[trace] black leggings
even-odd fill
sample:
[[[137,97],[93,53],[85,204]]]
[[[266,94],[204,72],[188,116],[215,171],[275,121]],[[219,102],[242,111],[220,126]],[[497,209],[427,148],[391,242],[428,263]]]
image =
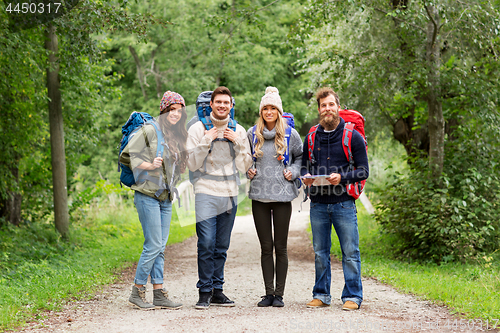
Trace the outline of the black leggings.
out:
[[[291,202],[277,202],[263,203],[252,199],[252,212],[261,247],[261,263],[265,287],[267,295],[283,296],[288,266],[287,245],[289,226],[292,209]],[[276,254],[276,266],[274,268],[273,247]],[[276,268],[276,288],[274,288],[274,274]],[[273,226],[274,228],[274,242],[273,239]]]

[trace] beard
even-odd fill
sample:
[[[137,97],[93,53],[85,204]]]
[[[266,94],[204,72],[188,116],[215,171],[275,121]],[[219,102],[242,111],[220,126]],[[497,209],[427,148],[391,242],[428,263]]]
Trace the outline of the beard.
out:
[[[320,119],[319,123],[325,130],[329,131],[333,130],[338,126],[339,122],[340,122],[338,113],[330,112],[331,113],[326,113],[322,115],[320,115]],[[330,115],[332,116],[330,117],[326,117]]]

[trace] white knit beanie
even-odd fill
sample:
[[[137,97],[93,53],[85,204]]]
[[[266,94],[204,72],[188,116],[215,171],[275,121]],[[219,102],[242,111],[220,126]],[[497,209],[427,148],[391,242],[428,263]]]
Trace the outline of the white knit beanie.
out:
[[[265,93],[265,94],[262,98],[260,103],[259,116],[264,106],[269,105],[275,106],[279,111],[281,115],[282,114],[283,114],[282,102],[279,93],[278,89],[275,87],[267,87]]]

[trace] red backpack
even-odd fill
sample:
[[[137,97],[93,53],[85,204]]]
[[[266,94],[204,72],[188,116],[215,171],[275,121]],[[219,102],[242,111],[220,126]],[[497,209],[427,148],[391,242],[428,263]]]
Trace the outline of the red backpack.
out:
[[[367,143],[364,129],[365,119],[359,112],[354,110],[345,109],[343,110],[339,110],[339,116],[343,118],[346,124],[345,125],[343,135],[343,149],[350,166],[350,170],[355,170],[351,147],[351,142],[353,131],[354,129],[361,134],[365,142],[365,147],[367,147]],[[358,199],[365,187],[366,179],[352,184],[347,184],[346,189],[347,193],[355,199]],[[316,132],[319,125],[311,127],[307,136],[308,150],[309,159],[314,165],[316,162],[313,152]]]

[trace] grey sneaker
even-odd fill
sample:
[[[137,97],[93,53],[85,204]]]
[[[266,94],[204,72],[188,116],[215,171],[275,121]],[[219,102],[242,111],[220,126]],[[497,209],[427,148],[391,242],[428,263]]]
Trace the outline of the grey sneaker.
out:
[[[129,302],[135,306],[136,307],[142,310],[154,310],[155,306],[154,305],[147,302],[145,296],[146,291],[146,287],[144,286],[140,288],[138,288],[134,285],[132,288],[132,292],[129,298]]]
[[[176,303],[168,299],[168,292],[164,289],[156,289],[154,290],[153,291],[153,305],[157,307],[157,308],[170,309],[179,309],[182,307],[182,303]]]

